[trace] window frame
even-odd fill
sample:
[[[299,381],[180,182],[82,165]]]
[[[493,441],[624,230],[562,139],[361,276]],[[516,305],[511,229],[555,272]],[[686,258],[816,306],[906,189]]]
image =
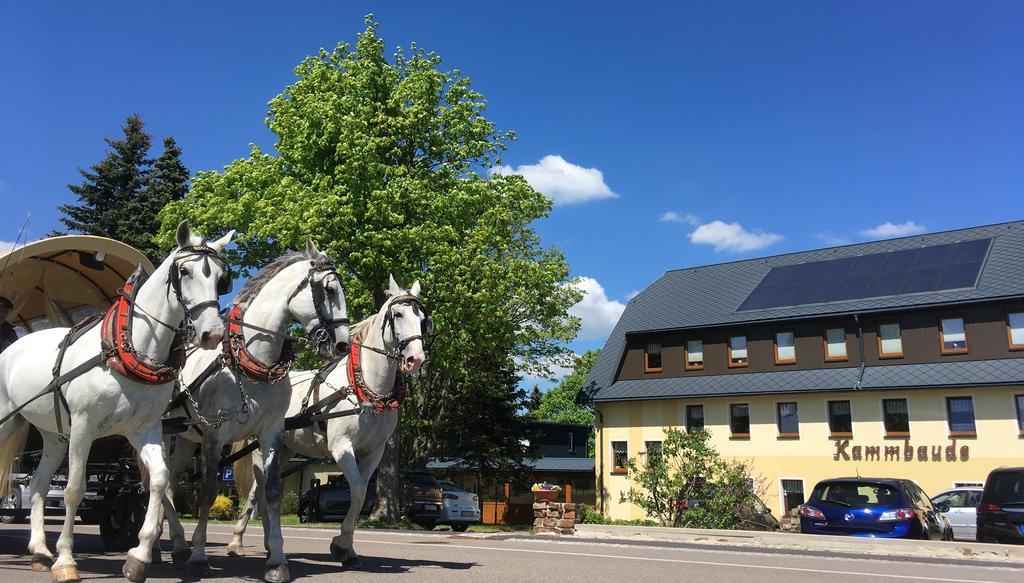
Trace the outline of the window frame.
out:
[[[845,326],[825,326],[822,337],[823,341],[823,353],[825,362],[844,362],[849,360],[849,343]],[[841,330],[843,335],[843,342],[845,350],[845,354],[841,357],[832,357],[829,355],[828,330]]]
[[[774,365],[784,365],[795,364],[797,363],[796,350],[796,340],[795,333],[791,330],[781,330],[775,332],[773,336],[773,347]],[[793,359],[781,359],[779,356],[779,347],[778,338],[780,334],[790,334],[792,338]],[[748,362],[749,360],[749,347],[748,349]]]
[[[655,443],[659,445],[659,450],[658,455],[663,455],[663,441],[659,440],[644,440],[644,462],[646,467],[650,467],[650,445]]]
[[[704,355],[703,338],[692,338],[684,341],[684,370],[689,371],[704,370]],[[701,343],[701,351],[702,357],[700,363],[698,364],[691,365],[689,358],[690,351],[689,350],[689,343],[692,341],[696,341]]]
[[[1024,406],[1024,394],[1017,393],[1013,395],[1014,402],[1013,400],[1014,407],[1016,411],[1018,423],[1019,437],[1024,439]]]
[[[689,432],[695,431],[691,425],[690,410],[693,409],[699,408],[701,412],[701,426],[698,430],[704,430],[706,426],[705,419],[704,403],[692,404],[686,405],[685,414],[685,419],[686,431]]]
[[[728,356],[728,368],[739,368],[748,367],[750,363],[750,350],[748,337],[745,335],[730,335],[727,340]],[[746,355],[745,360],[747,361],[740,363],[734,362],[733,353],[733,344],[732,342],[733,338],[743,338],[744,340]]]
[[[628,440],[614,440],[610,442],[610,452],[612,456],[611,465],[612,469],[610,473],[614,475],[625,475],[628,471]],[[616,464],[616,458],[618,453],[614,446],[618,443],[624,444],[625,454],[625,459],[627,466],[620,466]]]
[[[969,343],[966,326],[966,322],[963,316],[943,317],[939,316],[937,327],[939,338],[939,344],[941,355],[967,354],[969,350]],[[959,319],[963,327],[964,341],[964,348],[946,349],[943,326],[943,320],[954,320]]]
[[[729,419],[730,439],[750,439],[750,407],[749,402],[744,402],[742,403],[729,403]],[[745,406],[747,409],[747,432],[735,432],[733,421],[734,417],[733,408],[739,406]]]
[[[853,421],[852,400],[848,399],[836,399],[834,400],[826,400],[826,418],[828,426],[830,438],[853,438]],[[832,414],[831,403],[840,403],[844,402],[849,405],[850,431],[848,432],[834,431],[832,425]]]
[[[800,482],[801,486],[801,492],[804,498],[803,503],[806,503],[808,495],[806,491],[806,482],[804,478],[784,477],[780,477],[779,480],[780,502],[779,508],[783,510],[783,517],[790,511],[799,508],[799,505],[795,506],[787,511],[786,508],[786,493],[784,483],[785,481],[796,482]]]
[[[1024,350],[1024,343],[1016,344],[1013,342],[1013,338],[1011,322],[1011,316],[1015,314],[1019,314],[1024,318],[1024,311],[1008,311],[1006,315],[1007,337],[1009,350],[1013,351],[1018,350]]]
[[[780,401],[776,403],[776,422],[778,434],[778,439],[799,439],[800,436],[799,405],[797,401]],[[797,432],[782,432],[782,417],[781,406],[784,405],[794,405],[796,409]]]
[[[945,397],[947,420],[947,427],[950,437],[977,437],[977,423],[976,412],[973,401],[973,396],[955,395]],[[951,401],[954,399],[967,399],[971,404],[971,410],[972,418],[975,429],[972,431],[960,430],[954,431],[952,428],[952,418]]]
[[[575,442],[574,438],[574,434],[571,429],[568,433],[568,453],[573,454],[576,452]]]
[[[644,344],[644,373],[658,373],[663,371],[664,358],[663,353],[663,345],[659,342],[649,342]],[[651,367],[649,363],[649,359],[651,352],[648,347],[655,345],[658,346],[658,353],[662,366],[655,367]]]
[[[880,403],[881,407],[883,430],[883,438],[905,438],[910,437],[910,424],[911,426],[909,400],[907,397],[893,397],[891,398],[883,398]],[[886,412],[885,403],[888,401],[903,401],[906,403],[907,415],[907,431],[889,431],[886,425]]]
[[[904,358],[904,348],[902,338],[902,327],[898,321],[887,321],[883,322],[879,322],[876,329],[876,336],[879,359],[887,359]],[[899,330],[900,351],[897,353],[887,353],[883,352],[882,336],[881,332],[882,326],[896,325]]]

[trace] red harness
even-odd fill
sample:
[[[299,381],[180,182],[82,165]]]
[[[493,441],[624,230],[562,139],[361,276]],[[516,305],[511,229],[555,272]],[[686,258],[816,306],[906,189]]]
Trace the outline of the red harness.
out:
[[[101,331],[101,343],[107,366],[129,379],[143,384],[154,385],[164,384],[177,380],[179,372],[185,363],[185,346],[179,335],[174,339],[168,364],[158,362],[135,350],[132,341],[132,309],[138,289],[147,277],[140,271],[135,271],[119,293],[119,298],[104,315]]]
[[[348,362],[348,373],[349,381],[360,403],[369,403],[375,412],[380,413],[394,411],[400,407],[406,395],[406,388],[400,372],[396,370],[395,386],[397,386],[397,391],[393,391],[394,397],[388,398],[380,396],[366,386],[360,365],[360,340],[359,335],[352,336],[351,349]]]
[[[281,359],[272,365],[267,365],[258,360],[247,350],[244,340],[241,307],[236,305],[228,314],[228,328],[223,343],[223,352],[225,360],[231,368],[241,372],[254,381],[270,383],[278,381],[289,373],[294,361],[290,349],[286,346],[282,351]]]

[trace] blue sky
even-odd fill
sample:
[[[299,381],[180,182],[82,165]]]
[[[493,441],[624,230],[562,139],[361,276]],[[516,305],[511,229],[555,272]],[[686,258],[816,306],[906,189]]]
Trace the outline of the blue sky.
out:
[[[355,38],[367,13],[375,13],[389,47],[416,43],[441,55],[447,68],[461,68],[490,102],[489,118],[519,136],[505,156],[506,171],[520,172],[558,202],[550,218],[536,225],[545,241],[565,251],[574,275],[587,278],[588,301],[577,310],[585,319],[585,336],[573,348],[599,347],[626,299],[668,269],[892,236],[1024,218],[1024,2],[677,2],[664,4],[579,2],[464,3],[262,2],[90,3],[20,2],[2,0],[5,17],[0,24],[0,200],[0,241],[12,241],[27,212],[31,212],[30,237],[37,238],[57,226],[55,205],[74,200],[65,185],[79,180],[75,167],[91,165],[104,155],[103,135],[116,135],[127,114],[140,112],[153,136],[174,135],[192,172],[219,168],[247,154],[249,142],[269,148],[275,140],[263,124],[267,101],[293,80],[292,69],[304,56]]]

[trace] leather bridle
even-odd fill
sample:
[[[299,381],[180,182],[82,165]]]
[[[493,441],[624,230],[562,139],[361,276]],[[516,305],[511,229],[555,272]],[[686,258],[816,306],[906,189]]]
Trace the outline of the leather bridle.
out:
[[[381,329],[382,340],[387,338],[386,330],[391,327],[392,348],[387,348],[388,342],[384,340],[385,345],[384,350],[362,344],[362,348],[376,352],[390,359],[400,360],[403,352],[407,346],[416,340],[420,340],[425,342],[425,338],[433,334],[433,319],[424,307],[421,299],[417,296],[410,294],[401,294],[390,298],[386,304],[387,308],[382,318]],[[421,322],[420,334],[404,337],[400,336],[395,325],[395,316],[392,308],[397,305],[411,305],[415,314],[420,315],[421,311],[424,316]]]

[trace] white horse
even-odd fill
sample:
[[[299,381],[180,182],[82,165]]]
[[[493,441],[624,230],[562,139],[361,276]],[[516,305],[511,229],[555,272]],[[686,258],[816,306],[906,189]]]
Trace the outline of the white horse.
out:
[[[224,333],[217,298],[231,280],[218,255],[230,241],[233,231],[211,244],[189,230],[187,222],[180,223],[176,236],[178,246],[144,283],[133,276],[108,318],[116,335],[115,346],[101,350],[101,326],[92,327],[65,349],[62,366],[57,360],[68,328],[47,329],[24,336],[0,355],[0,416],[10,416],[0,427],[0,476],[7,476],[31,424],[41,432],[44,452],[31,481],[31,535],[28,547],[34,570],[43,570],[52,563],[51,574],[56,583],[80,580],[72,553],[74,520],[86,487],[86,463],[93,440],[109,435],[125,435],[135,450],[149,477],[150,500],[137,547],[130,549],[122,573],[133,582],[144,581],[161,521],[161,503],[169,478],[162,451],[161,418],[171,398],[178,367],[167,364],[184,343],[178,326],[189,325],[195,343],[206,348],[218,345]],[[63,528],[57,543],[57,561],[48,549],[43,528],[45,499],[52,475],[69,453],[67,485],[63,493],[66,510]],[[82,368],[81,374],[61,385],[64,391],[48,392],[55,375],[50,372],[56,360],[62,373]],[[128,369],[129,376],[110,368]]]
[[[417,374],[425,358],[423,336],[432,332],[432,321],[421,305],[419,281],[408,290],[402,290],[391,277],[388,292],[390,297],[375,315],[353,326],[351,354],[344,357],[316,387],[309,371],[291,372],[294,388],[287,416],[298,416],[308,409],[326,417],[326,433],[318,420],[308,427],[287,431],[285,439],[286,460],[294,452],[318,459],[329,455],[344,473],[351,490],[351,505],[341,526],[341,534],[332,539],[330,551],[345,567],[357,568],[360,560],[353,548],[353,533],[365,498],[368,481],[379,465],[387,441],[394,431],[398,421],[397,408],[401,401],[401,374]],[[242,541],[253,503],[265,508],[261,482],[270,479],[278,470],[264,464],[255,454],[236,463],[235,480],[240,493],[247,494],[246,507],[236,525],[229,552],[242,555]],[[317,401],[328,406],[317,409]]]
[[[198,523],[193,533],[191,553],[168,496],[165,501],[176,563],[187,557],[188,573],[201,577],[209,571],[209,565],[205,550],[209,512],[214,498],[221,454],[225,445],[255,437],[259,441],[261,453],[271,471],[266,486],[267,511],[264,524],[267,555],[265,580],[276,583],[290,580],[280,522],[281,484],[279,467],[284,436],[284,421],[292,393],[287,374],[293,359],[290,348],[285,346],[291,321],[296,321],[307,330],[322,359],[336,359],[347,351],[349,331],[346,305],[341,282],[330,258],[308,241],[305,253],[294,253],[278,258],[267,266],[241,290],[230,313],[227,342],[228,354],[221,350],[200,350],[190,355],[183,371],[183,381],[190,385],[212,365],[216,366],[224,359],[232,364],[218,369],[192,392],[198,413],[188,401],[169,415],[191,415],[198,419],[198,432],[193,429],[179,436],[169,464],[173,475],[182,475],[189,467],[197,442],[202,445],[202,479],[198,501]]]

